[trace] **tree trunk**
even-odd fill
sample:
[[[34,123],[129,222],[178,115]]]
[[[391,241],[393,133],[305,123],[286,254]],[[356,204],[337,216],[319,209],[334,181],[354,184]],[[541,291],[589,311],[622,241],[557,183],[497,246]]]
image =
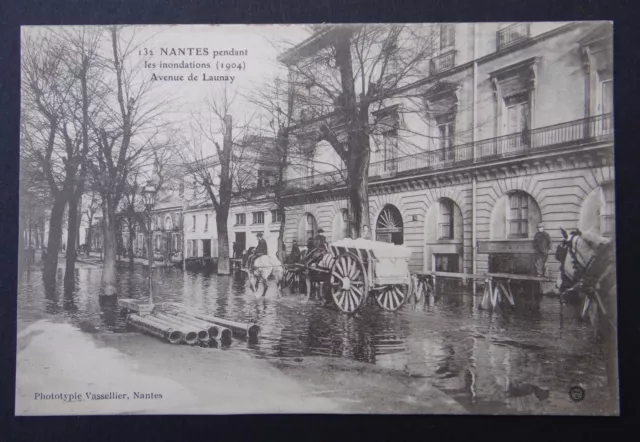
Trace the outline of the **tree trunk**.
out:
[[[368,173],[370,156],[369,143],[369,136],[367,128],[368,121],[368,106],[362,106],[357,115],[356,129],[355,133],[350,133],[348,141],[349,145],[349,154],[347,167],[348,175],[348,186],[349,200],[353,218],[352,231],[352,237],[357,239],[360,235],[362,226],[366,224],[371,228],[369,206],[368,183]]]
[[[72,290],[75,285],[75,273],[76,251],[76,243],[78,231],[78,208],[79,198],[73,196],[69,199],[68,216],[68,227],[66,259],[66,264],[64,282],[65,292]]]
[[[89,220],[89,226],[87,229],[87,234],[85,239],[85,243],[86,253],[88,257],[91,251],[92,235],[92,219],[94,217],[90,217]]]
[[[226,275],[230,274],[229,248],[228,229],[227,225],[228,219],[229,206],[226,204],[224,205],[220,205],[216,211],[216,219],[218,239],[218,248],[217,271],[218,275]]]
[[[41,225],[40,220],[39,218],[36,222],[34,235],[35,237],[35,247],[36,249],[40,249],[41,245],[40,237],[41,233],[40,227]]]
[[[22,211],[19,217],[20,226],[19,245],[18,249],[19,253],[18,267],[20,278],[22,274],[25,267],[29,266],[29,258],[27,254],[29,253],[25,245],[27,241],[25,237],[27,226],[26,227],[27,221],[26,217]]]
[[[44,237],[45,239],[45,227],[46,223],[44,215],[43,215],[41,219],[40,228],[41,226],[40,235],[40,247],[43,247],[45,242]]]
[[[349,173],[349,183],[348,190],[352,221],[351,230],[352,237],[356,238],[360,237],[362,225],[370,225],[368,185],[368,177],[359,172]],[[355,168],[361,168],[356,163]]]
[[[105,214],[103,218],[103,252],[104,260],[101,285],[102,286],[101,295],[106,296],[112,296],[116,295],[116,258],[117,248],[116,229],[117,225],[116,220],[115,207],[107,202],[103,206],[103,213]],[[103,196],[103,200],[107,200],[106,196]]]
[[[51,212],[51,216],[49,222],[49,230],[47,248],[46,258],[44,262],[43,277],[44,282],[47,286],[55,284],[58,261],[58,256],[61,244],[62,234],[62,225],[65,208],[67,202],[66,198],[59,196],[55,201]]]
[[[128,251],[129,265],[132,269],[134,265],[134,255],[133,251],[134,237],[134,230],[135,222],[131,221],[128,226],[129,230],[128,241]]]
[[[77,213],[77,218],[76,239],[76,243],[75,248],[77,251],[80,247],[80,236],[82,220],[82,213],[81,209],[82,205],[82,197],[81,195],[77,204],[78,208]]]
[[[278,204],[277,210],[281,213],[281,221],[279,230],[278,243],[278,256],[281,262],[285,263],[284,262],[286,258],[286,253],[287,252],[283,253],[284,245],[285,223],[286,218],[285,217],[285,212],[283,204]]]
[[[347,145],[346,158],[341,155],[347,162],[349,200],[352,214],[352,235],[355,239],[360,236],[360,230],[363,224],[369,225],[368,173],[369,161],[369,134],[368,130],[369,108],[368,104],[362,102],[358,103],[355,89],[352,56],[351,51],[351,31],[346,30],[334,44],[335,50],[335,61],[340,73],[342,95],[335,107],[342,113],[347,127]],[[341,145],[334,145],[334,149],[340,154],[345,148]],[[337,139],[331,144],[338,144]]]
[[[33,228],[32,221],[32,216],[30,212],[28,220],[28,246],[29,248],[32,247],[32,232]]]

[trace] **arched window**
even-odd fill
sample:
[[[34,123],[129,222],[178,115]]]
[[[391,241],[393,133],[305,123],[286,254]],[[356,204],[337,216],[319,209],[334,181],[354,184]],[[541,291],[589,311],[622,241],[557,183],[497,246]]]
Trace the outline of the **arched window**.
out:
[[[507,220],[507,236],[510,238],[527,238],[529,235],[529,195],[521,191],[515,191],[509,195],[508,201]]]
[[[167,230],[171,230],[172,228],[172,220],[170,216],[166,216],[165,221],[165,229]]]
[[[438,239],[454,239],[454,202],[448,198],[444,198],[439,201],[438,222]]]
[[[515,190],[503,195],[497,199],[491,212],[490,231],[490,240],[512,239],[514,240],[521,239],[532,239],[536,232],[536,225],[542,221],[542,214],[540,208],[534,198],[526,192],[521,190]]]
[[[307,244],[309,238],[313,238],[316,236],[318,228],[317,227],[317,223],[314,216],[309,213],[304,214],[299,223],[298,230],[298,241],[301,246]]]
[[[402,217],[398,209],[394,206],[389,204],[385,206],[378,217],[376,224],[376,240],[379,241],[393,243],[399,245],[403,244],[403,222]]]

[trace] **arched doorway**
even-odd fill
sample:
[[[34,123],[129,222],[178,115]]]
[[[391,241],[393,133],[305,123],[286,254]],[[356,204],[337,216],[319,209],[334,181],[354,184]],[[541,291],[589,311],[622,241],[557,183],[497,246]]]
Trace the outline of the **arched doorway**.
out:
[[[306,246],[309,238],[313,238],[316,236],[318,228],[317,227],[317,223],[314,216],[310,213],[305,213],[301,219],[299,223],[298,230],[298,242],[300,246]]]
[[[384,206],[378,217],[376,224],[376,241],[387,242],[399,245],[403,244],[403,221],[399,210],[394,206],[390,204]]]
[[[342,209],[334,216],[332,224],[332,241],[338,241],[350,237],[349,220],[348,216],[348,212],[346,209]]]

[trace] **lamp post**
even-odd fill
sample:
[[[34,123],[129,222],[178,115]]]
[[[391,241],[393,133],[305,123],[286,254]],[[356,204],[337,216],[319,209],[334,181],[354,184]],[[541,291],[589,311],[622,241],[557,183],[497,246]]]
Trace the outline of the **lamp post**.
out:
[[[151,220],[151,211],[155,203],[157,189],[153,183],[149,182],[142,190],[142,197],[148,216],[147,253],[148,251],[149,280],[149,302],[153,304],[152,283],[152,274],[153,258],[152,243]]]

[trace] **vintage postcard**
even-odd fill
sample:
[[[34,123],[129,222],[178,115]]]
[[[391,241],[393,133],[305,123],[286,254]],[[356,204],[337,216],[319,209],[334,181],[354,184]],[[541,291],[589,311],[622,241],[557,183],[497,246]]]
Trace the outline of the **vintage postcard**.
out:
[[[16,415],[325,413],[619,415],[616,286],[612,22],[522,22],[510,23],[340,24],[294,25],[38,26],[21,29],[20,233]]]

